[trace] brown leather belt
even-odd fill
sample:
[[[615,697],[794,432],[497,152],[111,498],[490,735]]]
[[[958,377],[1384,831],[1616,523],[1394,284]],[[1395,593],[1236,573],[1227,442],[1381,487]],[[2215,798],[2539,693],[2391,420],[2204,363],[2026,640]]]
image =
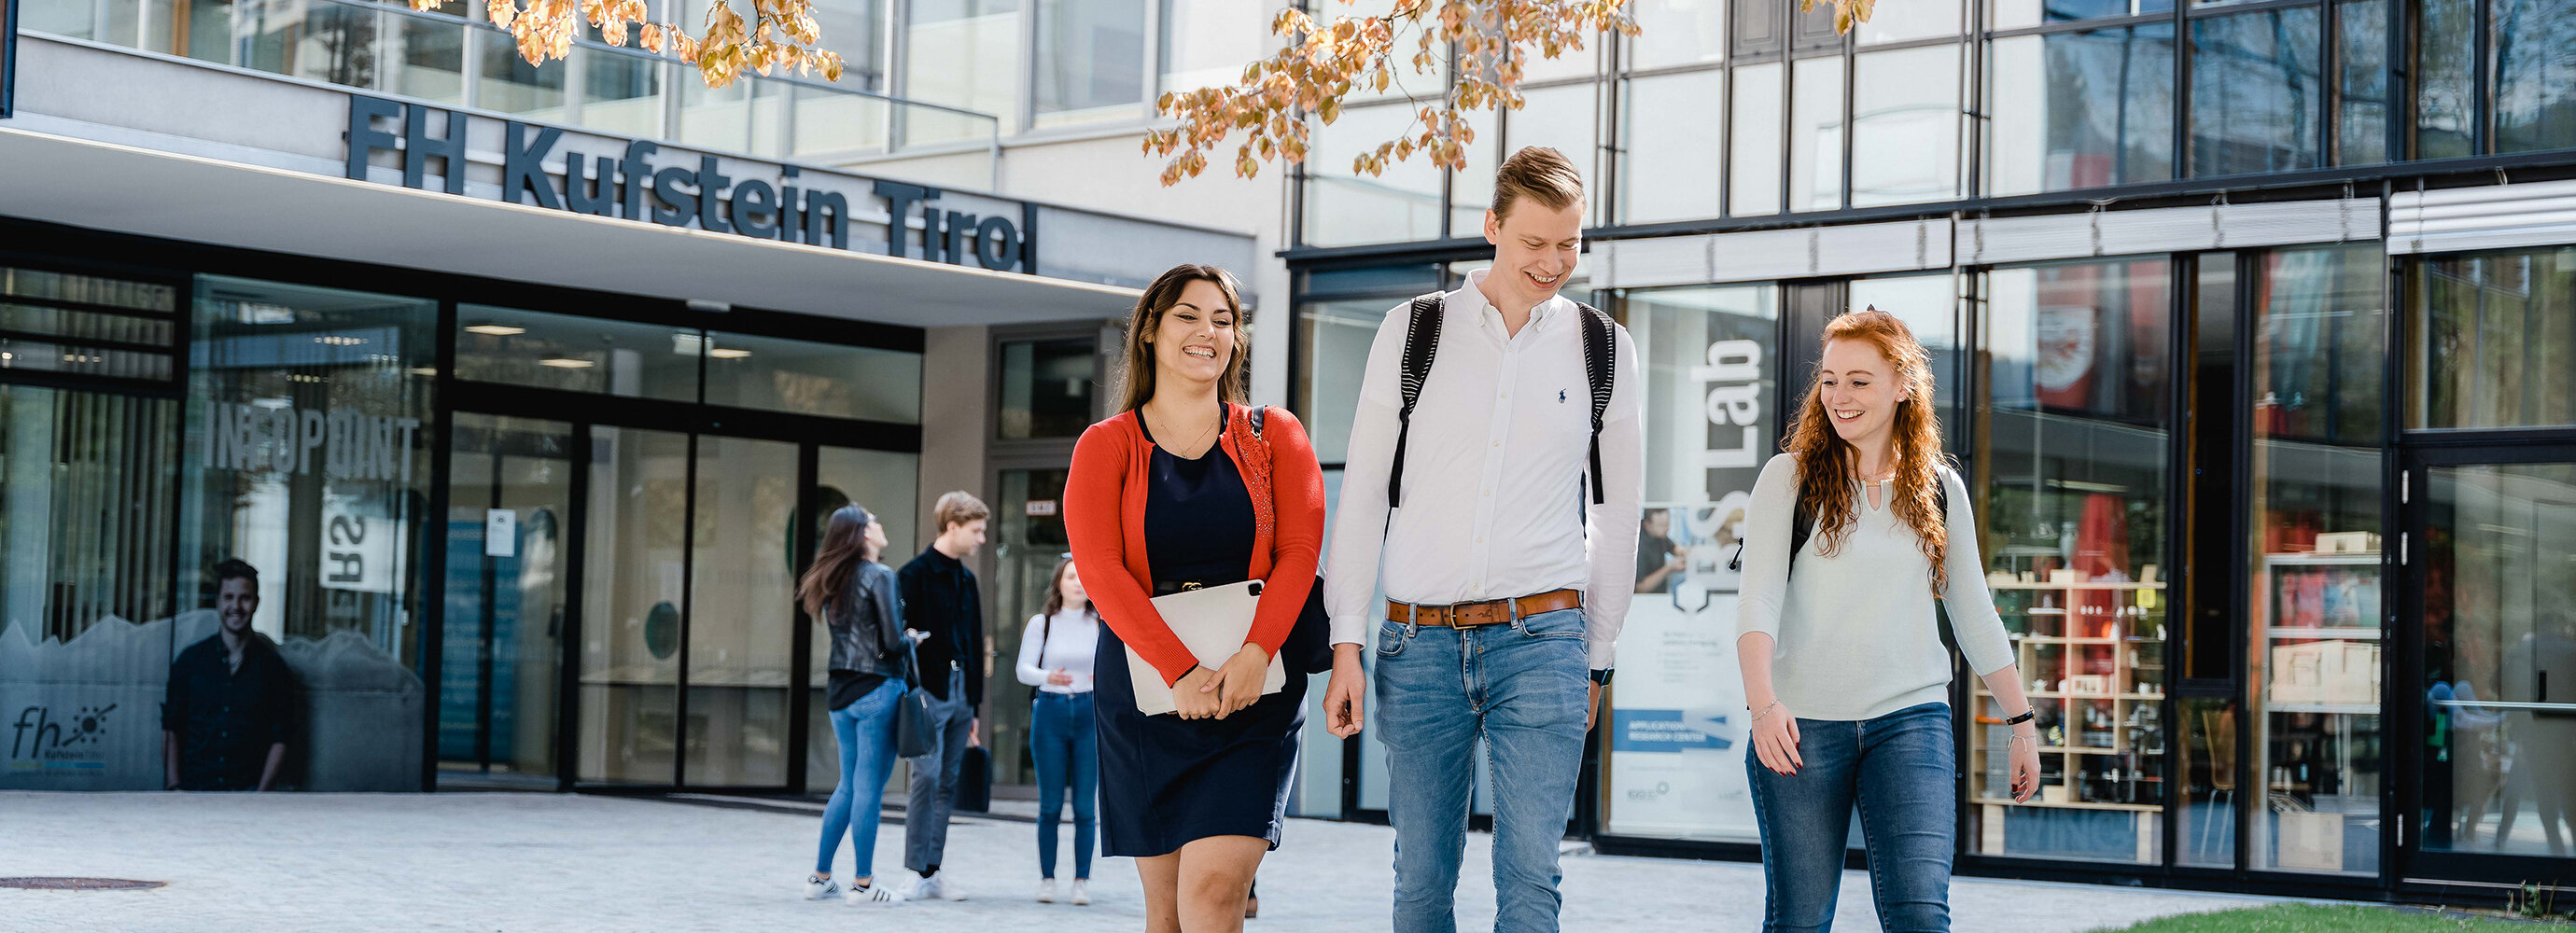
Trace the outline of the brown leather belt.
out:
[[[1461,628],[1508,623],[1514,618],[1513,607],[1517,604],[1519,617],[1526,617],[1546,612],[1580,608],[1582,601],[1581,591],[1568,588],[1511,599],[1503,599],[1442,605],[1417,605],[1391,600],[1387,601],[1387,618],[1393,622],[1443,627]]]

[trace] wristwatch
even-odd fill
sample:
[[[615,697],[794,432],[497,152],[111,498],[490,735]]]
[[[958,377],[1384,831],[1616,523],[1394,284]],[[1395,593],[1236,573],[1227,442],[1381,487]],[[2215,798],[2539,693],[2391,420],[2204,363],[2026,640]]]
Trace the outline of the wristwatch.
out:
[[[2035,706],[2027,709],[2023,713],[2007,718],[2003,723],[2008,727],[2035,720]]]
[[[1589,677],[1593,684],[1597,686],[1606,687],[1610,684],[1614,673],[1614,669],[1594,669],[1589,671]]]

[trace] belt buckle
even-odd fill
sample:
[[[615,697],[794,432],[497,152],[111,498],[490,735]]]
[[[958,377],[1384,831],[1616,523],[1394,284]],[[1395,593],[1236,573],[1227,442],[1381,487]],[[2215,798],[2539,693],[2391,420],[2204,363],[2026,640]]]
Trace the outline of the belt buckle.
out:
[[[1203,588],[1203,584],[1196,581],[1187,581],[1180,584],[1180,591],[1186,592],[1198,590]]]

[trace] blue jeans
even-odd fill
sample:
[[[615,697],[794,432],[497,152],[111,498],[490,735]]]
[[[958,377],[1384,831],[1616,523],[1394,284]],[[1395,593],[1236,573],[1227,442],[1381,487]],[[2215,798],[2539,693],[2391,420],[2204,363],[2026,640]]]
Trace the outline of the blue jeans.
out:
[[[1804,933],[1832,928],[1852,809],[1859,808],[1876,906],[1882,929],[1891,933],[1947,933],[1950,929],[1947,895],[1955,848],[1954,741],[1950,706],[1936,702],[1917,705],[1864,721],[1797,719],[1802,767],[1794,776],[1781,776],[1762,766],[1749,744],[1746,759],[1761,838],[1766,881],[1765,933]]]
[[[932,693],[928,702],[933,747],[929,753],[908,760],[911,771],[905,823],[906,829],[905,867],[922,874],[941,864],[950,821],[976,711],[966,695],[962,672],[953,668],[946,674],[948,699],[942,700]]]
[[[841,835],[848,831],[854,852],[853,877],[870,877],[881,817],[881,797],[896,759],[895,706],[906,690],[900,678],[889,678],[851,704],[828,714],[838,746],[840,779],[827,804],[815,872],[829,874]]]
[[[1095,809],[1099,776],[1094,696],[1090,691],[1071,695],[1038,691],[1033,705],[1030,745],[1038,783],[1038,855],[1043,878],[1056,877],[1058,835],[1065,795],[1070,784],[1075,831],[1074,878],[1089,878],[1096,830]]]
[[[1557,930],[1560,906],[1558,850],[1571,810],[1582,757],[1589,683],[1582,611],[1564,610],[1524,617],[1510,624],[1457,629],[1384,622],[1378,634],[1374,683],[1378,698],[1372,729],[1390,750],[1388,816],[1397,833],[1393,929],[1399,933],[1451,933],[1455,930],[1454,901],[1470,810],[1473,748],[1480,737],[1486,746],[1493,786],[1494,827],[1493,862],[1498,931],[1537,933]]]

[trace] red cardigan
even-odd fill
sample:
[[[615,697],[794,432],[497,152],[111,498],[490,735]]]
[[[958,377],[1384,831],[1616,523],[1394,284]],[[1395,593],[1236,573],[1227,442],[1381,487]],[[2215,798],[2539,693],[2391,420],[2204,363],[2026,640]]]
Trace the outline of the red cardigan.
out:
[[[1199,662],[1161,619],[1150,602],[1152,581],[1144,530],[1153,444],[1144,435],[1132,410],[1092,425],[1077,442],[1064,495],[1064,519],[1074,561],[1087,591],[1106,625],[1172,684]],[[1230,404],[1217,447],[1236,464],[1251,497],[1255,514],[1255,538],[1248,578],[1265,581],[1248,641],[1274,657],[1293,627],[1315,582],[1325,523],[1325,500],[1321,471],[1302,425],[1284,409],[1268,408],[1261,438],[1252,435],[1247,408]]]

